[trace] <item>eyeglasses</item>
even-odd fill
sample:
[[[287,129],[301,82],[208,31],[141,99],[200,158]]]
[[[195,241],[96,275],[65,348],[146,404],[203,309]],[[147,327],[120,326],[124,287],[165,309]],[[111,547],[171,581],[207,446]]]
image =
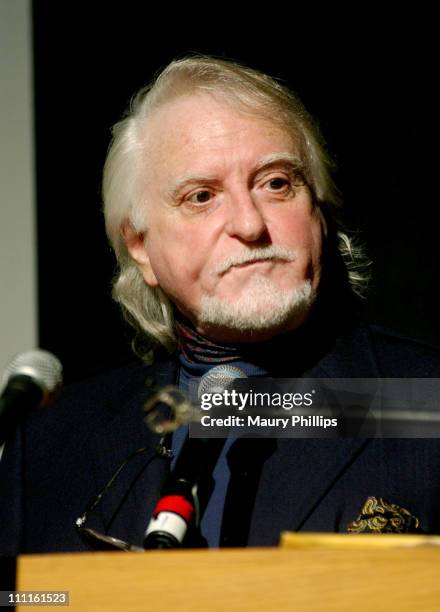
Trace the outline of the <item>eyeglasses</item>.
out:
[[[144,549],[114,537],[99,532],[92,528],[84,526],[90,517],[90,515],[100,504],[104,496],[111,488],[123,470],[133,459],[142,454],[151,451],[151,447],[143,447],[132,453],[118,468],[104,487],[100,491],[96,497],[79,518],[75,522],[75,527],[82,538],[101,550],[108,550],[143,551]],[[154,454],[145,465],[146,468],[154,459],[163,458],[171,458],[173,453],[165,444],[165,437],[162,437],[157,447]]]

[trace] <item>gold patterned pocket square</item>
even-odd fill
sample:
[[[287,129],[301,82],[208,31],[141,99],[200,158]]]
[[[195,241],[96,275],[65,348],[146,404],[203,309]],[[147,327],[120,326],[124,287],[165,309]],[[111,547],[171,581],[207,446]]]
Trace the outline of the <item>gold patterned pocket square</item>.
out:
[[[396,533],[400,534],[409,533],[424,533],[420,527],[420,522],[418,518],[414,516],[406,509],[390,502],[383,498],[368,497],[363,506],[360,514],[356,520],[348,524],[347,529],[348,533],[372,533],[381,534]]]

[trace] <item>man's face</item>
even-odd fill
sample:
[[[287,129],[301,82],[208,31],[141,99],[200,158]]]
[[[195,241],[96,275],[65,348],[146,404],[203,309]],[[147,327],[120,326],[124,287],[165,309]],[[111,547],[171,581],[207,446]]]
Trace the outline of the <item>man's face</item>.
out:
[[[291,135],[275,122],[239,112],[207,95],[194,95],[176,100],[159,109],[149,121],[146,132],[145,213],[147,231],[137,240],[127,240],[128,247],[149,285],[161,287],[171,300],[193,323],[201,333],[220,341],[258,341],[299,326],[305,319],[320,280],[320,261],[323,223],[321,213],[313,204],[311,193],[296,170],[299,151]]]

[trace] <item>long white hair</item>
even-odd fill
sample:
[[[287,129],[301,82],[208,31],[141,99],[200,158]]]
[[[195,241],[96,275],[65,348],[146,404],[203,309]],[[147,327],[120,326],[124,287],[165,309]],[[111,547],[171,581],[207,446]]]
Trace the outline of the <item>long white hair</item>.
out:
[[[121,227],[128,221],[136,228],[145,222],[144,187],[142,179],[148,159],[144,143],[148,119],[160,106],[181,96],[199,92],[209,94],[245,112],[255,113],[278,123],[291,132],[299,146],[303,166],[302,171],[316,203],[333,226],[338,249],[345,266],[347,278],[354,292],[362,296],[368,280],[368,262],[359,246],[355,245],[341,226],[338,215],[341,200],[331,176],[333,164],[317,126],[294,93],[267,75],[234,62],[203,56],[196,56],[171,62],[150,84],[139,91],[133,98],[126,116],[112,128],[113,137],[104,167],[103,184],[104,213],[107,233],[116,255],[118,266],[113,289],[113,297],[121,306],[125,316],[136,330],[138,339],[143,338],[145,348],[161,345],[171,351],[176,345],[172,305],[161,289],[148,286],[128,252],[121,233]]]

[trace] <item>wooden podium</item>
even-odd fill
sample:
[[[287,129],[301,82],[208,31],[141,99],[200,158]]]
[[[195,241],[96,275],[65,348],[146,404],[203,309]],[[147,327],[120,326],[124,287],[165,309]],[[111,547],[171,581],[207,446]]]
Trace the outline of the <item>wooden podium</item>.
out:
[[[22,591],[70,591],[70,605],[59,609],[89,611],[105,610],[111,612],[185,610],[207,612],[241,610],[357,611],[367,610],[440,611],[440,539],[421,536],[381,536],[288,534],[284,536],[282,548],[163,551],[152,551],[141,553],[125,553],[121,552],[36,555],[21,556],[18,560],[16,589]],[[37,610],[54,610],[55,606],[38,606]],[[16,610],[29,610],[26,605]]]

